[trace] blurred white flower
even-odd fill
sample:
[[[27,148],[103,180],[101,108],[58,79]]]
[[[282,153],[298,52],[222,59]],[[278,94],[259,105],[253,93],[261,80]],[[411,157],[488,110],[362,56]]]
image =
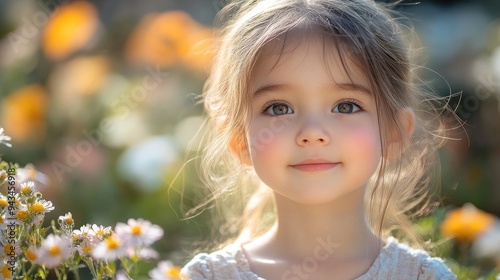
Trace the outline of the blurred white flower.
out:
[[[119,236],[115,235],[111,235],[103,241],[96,245],[92,253],[92,256],[97,259],[106,260],[114,260],[123,256],[127,255],[127,250]]]
[[[127,149],[119,158],[117,166],[120,176],[142,191],[154,191],[161,187],[164,182],[165,173],[178,158],[179,153],[171,136],[155,136]]]
[[[128,219],[127,224],[121,223],[117,223],[115,230],[116,234],[122,238],[128,245],[134,246],[147,246],[162,238],[163,234],[163,229],[157,225],[155,225],[150,222],[140,218],[136,220],[134,219]]]
[[[43,240],[41,246],[38,251],[39,256],[36,262],[40,264],[44,264],[49,268],[53,268],[59,265],[63,262],[69,257],[71,253],[70,246],[70,242],[67,238],[59,236],[53,234],[49,234],[45,240]]]
[[[472,252],[476,257],[481,258],[487,258],[495,260],[500,260],[500,220],[496,219],[492,226],[486,231],[481,234],[474,242],[472,246]]]
[[[128,274],[123,270],[120,270],[117,272],[116,273],[114,277],[116,277],[113,279],[120,280],[132,280]]]
[[[176,266],[175,266],[169,261],[162,261],[158,263],[157,267],[149,272],[149,276],[150,276],[152,280],[172,280],[179,279],[180,277],[180,268]]]
[[[3,144],[7,146],[8,147],[12,147],[12,145],[7,141],[11,141],[11,137],[4,134],[4,128],[2,127],[0,127],[0,144]]]
[[[27,164],[24,168],[20,168],[16,170],[17,174],[16,175],[17,179],[20,183],[28,181],[33,181],[38,182],[44,185],[48,185],[49,181],[48,177],[44,174],[36,170],[34,166],[31,164]]]
[[[136,257],[143,260],[157,259],[159,256],[158,252],[153,249],[148,247],[142,248],[137,249],[132,247],[129,247],[128,250],[128,255],[130,258],[134,258]]]
[[[36,262],[38,260],[39,256],[39,250],[33,245],[32,244],[29,248],[24,251],[25,255],[28,259],[28,260],[32,262]]]

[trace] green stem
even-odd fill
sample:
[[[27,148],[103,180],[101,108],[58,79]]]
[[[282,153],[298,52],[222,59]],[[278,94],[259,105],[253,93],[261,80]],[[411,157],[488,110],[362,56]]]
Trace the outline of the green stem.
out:
[[[73,269],[73,273],[75,277],[76,280],[80,280],[80,279],[77,266],[74,262],[72,268]]]

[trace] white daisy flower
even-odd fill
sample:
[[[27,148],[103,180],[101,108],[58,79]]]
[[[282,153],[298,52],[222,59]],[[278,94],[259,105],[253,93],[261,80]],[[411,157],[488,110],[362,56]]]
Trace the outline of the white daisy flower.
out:
[[[53,234],[49,234],[45,240],[43,240],[41,246],[38,251],[39,255],[36,263],[45,265],[49,268],[53,268],[59,265],[67,259],[68,259],[71,254],[70,243],[68,239],[64,237],[58,236]]]
[[[2,246],[2,258],[6,257],[7,256],[12,255],[12,252],[14,252],[17,257],[20,253],[20,242],[21,241],[17,240],[12,244],[7,242]]]
[[[91,230],[95,236],[101,239],[103,239],[107,237],[112,234],[112,230],[110,226],[105,227],[101,225],[99,226],[98,226],[95,224],[93,224]]]
[[[33,216],[28,209],[26,205],[22,204],[20,204],[18,209],[15,215],[16,221],[15,219],[15,223],[19,225],[26,224],[31,224],[33,221]]]
[[[92,256],[96,259],[103,260],[114,260],[123,256],[127,255],[127,249],[124,244],[120,237],[114,234],[108,237],[97,245],[92,252]]]
[[[98,240],[95,238],[83,238],[76,247],[77,251],[79,252],[80,256],[91,256],[93,251],[97,244]]]
[[[74,219],[72,218],[72,214],[70,211],[63,216],[59,216],[58,221],[62,224],[70,226],[73,226],[74,224]]]
[[[72,214],[69,212],[62,216],[59,216],[58,221],[59,224],[61,229],[64,233],[66,236],[70,237],[73,235],[72,230],[73,232],[74,223],[74,219],[72,218]]]
[[[35,183],[32,181],[21,182],[20,193],[24,196],[29,196],[35,193],[36,192]]]
[[[92,234],[93,236],[92,228],[91,230],[91,225],[87,224],[83,226],[81,226],[79,230],[75,230],[73,231],[73,235],[82,236],[87,236]]]
[[[157,225],[153,224],[147,221],[140,218],[136,220],[132,218],[128,220],[127,224],[122,223],[118,223],[115,228],[116,234],[120,236],[128,245],[135,246],[149,245],[162,238],[163,234],[163,229]]]
[[[168,261],[162,261],[158,263],[157,267],[149,272],[149,276],[150,276],[152,280],[173,280],[180,279],[180,268],[176,266],[173,265],[172,262]]]
[[[74,230],[73,231],[71,235],[71,239],[72,243],[77,245],[85,239],[89,239],[89,238],[93,239],[94,237],[93,232],[91,235],[91,228],[89,224],[83,226],[81,226],[80,229]]]
[[[12,145],[7,141],[11,141],[11,137],[4,134],[4,128],[2,127],[0,127],[0,144],[3,144],[7,146],[8,147],[12,147]]]
[[[44,200],[45,199],[41,199],[28,206],[28,210],[34,214],[35,215],[44,214],[49,212],[55,209],[55,208],[52,203],[52,202]]]

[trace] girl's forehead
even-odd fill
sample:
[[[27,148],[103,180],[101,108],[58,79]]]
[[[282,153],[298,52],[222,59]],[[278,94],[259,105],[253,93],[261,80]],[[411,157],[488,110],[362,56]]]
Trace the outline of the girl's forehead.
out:
[[[349,82],[347,81],[338,81],[338,79],[356,80],[357,83],[367,88],[369,87],[369,81],[365,72],[359,65],[357,57],[349,49],[344,42],[337,41],[333,38],[328,38],[318,32],[312,32],[308,34],[302,33],[298,36],[282,36],[272,40],[262,47],[252,69],[252,72],[249,78],[249,83],[251,87],[255,87],[264,80],[271,78],[277,72],[291,70],[286,67],[294,66],[292,62],[299,65],[303,60],[316,61],[315,67],[319,67],[330,74],[333,82]],[[342,73],[342,75],[332,75],[333,72],[338,73]]]

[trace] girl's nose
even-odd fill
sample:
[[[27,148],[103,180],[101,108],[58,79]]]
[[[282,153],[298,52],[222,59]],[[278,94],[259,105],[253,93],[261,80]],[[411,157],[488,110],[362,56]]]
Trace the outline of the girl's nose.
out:
[[[296,142],[299,146],[310,145],[326,145],[330,143],[330,136],[325,130],[320,123],[315,122],[315,123],[311,122],[303,125],[297,136]]]

